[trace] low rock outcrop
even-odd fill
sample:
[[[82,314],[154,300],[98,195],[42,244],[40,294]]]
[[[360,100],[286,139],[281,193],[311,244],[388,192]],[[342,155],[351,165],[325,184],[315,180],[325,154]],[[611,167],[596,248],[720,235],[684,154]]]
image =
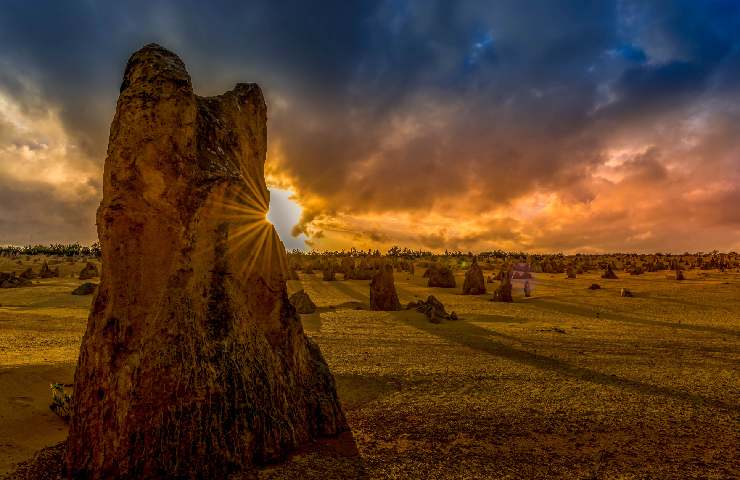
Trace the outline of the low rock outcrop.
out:
[[[407,305],[407,309],[413,309],[421,313],[425,314],[431,323],[440,323],[444,320],[458,320],[457,314],[454,311],[448,314],[443,304],[434,296],[430,295],[426,301],[411,302]]]

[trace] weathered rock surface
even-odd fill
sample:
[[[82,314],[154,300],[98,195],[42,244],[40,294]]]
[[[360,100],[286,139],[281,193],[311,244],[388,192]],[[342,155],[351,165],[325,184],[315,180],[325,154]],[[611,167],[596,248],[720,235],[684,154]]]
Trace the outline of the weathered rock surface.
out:
[[[381,268],[373,277],[370,284],[370,309],[378,311],[396,311],[401,309],[401,305],[396,290],[394,280],[393,267],[389,264],[384,264]]]
[[[254,465],[283,458],[289,451],[320,436],[339,434],[348,428],[336,392],[334,380],[316,344],[306,337],[286,290],[287,261],[284,247],[265,217],[270,197],[263,178],[266,149],[266,106],[259,86],[242,83],[223,95],[205,98],[196,96],[181,59],[157,45],[148,45],[131,56],[124,74],[105,161],[103,198],[97,215],[103,270],[82,343],[74,384],[73,409],[65,458],[68,478],[227,478],[231,472],[250,470]]]
[[[426,274],[428,274],[428,287],[453,288],[457,287],[453,272],[449,267],[434,265],[427,270]]]
[[[486,293],[485,281],[482,269],[480,267],[477,262],[477,259],[474,259],[465,275],[462,294],[467,295],[480,295]]]
[[[309,295],[303,290],[298,291],[289,297],[289,301],[293,306],[298,314],[311,314],[316,312],[317,307],[311,299]]]
[[[85,280],[100,276],[99,275],[99,271],[96,265],[88,261],[85,266],[81,271],[78,277],[81,280]]]

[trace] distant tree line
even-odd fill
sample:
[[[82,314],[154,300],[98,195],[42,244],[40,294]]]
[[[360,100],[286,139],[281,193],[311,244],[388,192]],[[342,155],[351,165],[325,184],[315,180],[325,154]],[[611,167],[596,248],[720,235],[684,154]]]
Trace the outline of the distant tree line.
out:
[[[96,242],[89,246],[85,246],[78,243],[70,244],[31,245],[21,246],[0,246],[0,255],[8,256],[11,255],[40,255],[55,256],[72,257],[79,256],[100,258],[101,250],[99,242]]]

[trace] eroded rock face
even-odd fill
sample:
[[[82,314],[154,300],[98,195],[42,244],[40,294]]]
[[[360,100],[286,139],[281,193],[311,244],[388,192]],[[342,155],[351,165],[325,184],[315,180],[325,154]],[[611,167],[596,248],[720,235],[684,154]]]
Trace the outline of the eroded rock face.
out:
[[[287,263],[284,247],[265,217],[269,202],[263,171],[266,151],[266,106],[259,86],[242,83],[223,95],[205,98],[194,95],[184,64],[174,53],[150,44],[134,54],[127,64],[111,132],[105,165],[103,198],[97,215],[103,270],[81,347],[74,388],[73,412],[65,460],[69,478],[227,478],[230,472],[250,469],[253,465],[284,457],[289,451],[317,437],[340,433],[348,428],[336,394],[334,380],[317,346],[304,335],[299,317],[288,300],[285,282]]]
[[[380,270],[373,277],[370,284],[370,309],[378,311],[396,311],[401,309],[401,305],[396,290],[394,280],[393,267],[389,263],[381,266]]]
[[[465,295],[478,295],[486,293],[485,281],[482,269],[480,267],[477,262],[475,258],[467,271],[464,280],[462,293]]]

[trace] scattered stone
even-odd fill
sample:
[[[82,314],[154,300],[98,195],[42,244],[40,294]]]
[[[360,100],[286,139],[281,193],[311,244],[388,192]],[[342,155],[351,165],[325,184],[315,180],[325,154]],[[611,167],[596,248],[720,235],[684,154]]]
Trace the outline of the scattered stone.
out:
[[[59,277],[59,268],[57,267],[53,270],[51,269],[46,261],[44,261],[41,268],[39,275],[40,278],[48,278]]]
[[[567,267],[566,272],[567,278],[570,279],[577,279],[576,272],[573,268],[574,267]]]
[[[382,266],[380,270],[372,279],[370,285],[370,309],[377,311],[396,311],[401,309],[401,305],[399,301],[394,282],[393,266],[389,264]]]
[[[498,287],[494,291],[492,301],[497,302],[513,302],[512,289],[512,285],[511,280],[513,276],[513,272],[510,265],[507,269],[502,269],[499,275],[501,282]]]
[[[33,284],[29,279],[16,276],[14,272],[8,273],[0,272],[0,288],[15,288],[31,286]]]
[[[606,279],[618,279],[617,275],[616,275],[612,269],[612,266],[609,264],[607,264],[606,271],[602,274],[601,278]]]
[[[308,294],[302,289],[297,292],[293,294],[288,299],[295,309],[297,313],[302,314],[311,314],[316,312],[316,306],[313,302]]]
[[[335,271],[333,263],[329,262],[322,272],[322,276],[324,281],[334,281],[336,280],[335,275]]]
[[[634,296],[632,292],[628,289],[626,288],[622,288],[621,291],[621,297],[632,297]]]
[[[677,281],[681,281],[685,280],[684,274],[678,261],[674,262],[675,277]]]
[[[474,258],[472,263],[466,273],[462,291],[463,295],[478,295],[485,294],[486,292],[485,282],[483,272],[477,262],[477,258]]]
[[[443,304],[434,296],[430,295],[426,301],[412,302],[408,304],[407,309],[413,309],[426,315],[431,323],[439,324],[444,320],[458,320],[458,316],[455,312],[447,313]]]
[[[596,290],[601,289],[600,285],[595,283],[593,283],[587,288],[590,290]]]
[[[432,266],[427,270],[428,276],[428,287],[451,288],[456,288],[456,283],[453,272],[449,267],[443,266]]]
[[[103,199],[96,215],[104,268],[82,343],[74,381],[72,412],[64,464],[69,478],[197,478],[220,479],[238,475],[252,478],[257,466],[283,458],[320,437],[335,436],[348,430],[333,378],[317,344],[305,335],[299,317],[289,303],[285,279],[288,261],[284,247],[272,225],[264,220],[270,201],[263,174],[267,145],[266,105],[259,85],[242,83],[218,97],[195,96],[190,78],[180,58],[157,45],[148,45],[130,57],[122,82],[105,163]]]
[[[90,295],[94,293],[97,287],[97,283],[85,282],[74,289],[71,293],[73,295]]]
[[[85,280],[100,276],[97,266],[91,262],[87,262],[82,270],[78,276],[79,280]]]
[[[33,271],[31,267],[28,267],[27,269],[22,272],[19,276],[19,278],[29,280],[37,277],[37,276]]]
[[[340,265],[340,270],[344,275],[344,279],[346,280],[351,278],[354,268],[354,261],[352,257],[342,257]]]

